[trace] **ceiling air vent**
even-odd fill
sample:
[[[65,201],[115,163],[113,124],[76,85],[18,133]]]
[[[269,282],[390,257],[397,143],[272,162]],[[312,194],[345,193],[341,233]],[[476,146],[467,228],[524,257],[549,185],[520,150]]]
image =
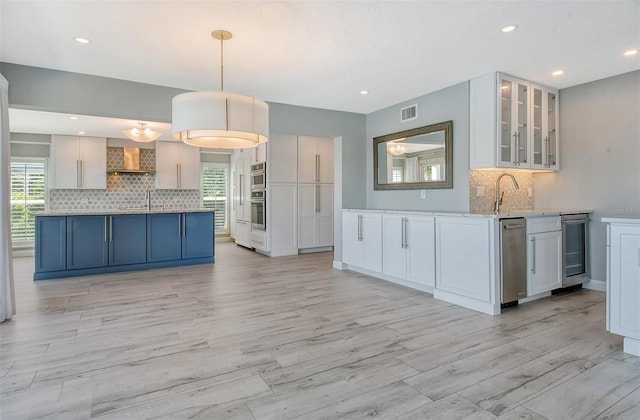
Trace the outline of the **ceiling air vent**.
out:
[[[401,123],[403,123],[407,121],[413,120],[417,118],[417,110],[418,106],[419,105],[415,104],[410,106],[402,108],[401,109]]]

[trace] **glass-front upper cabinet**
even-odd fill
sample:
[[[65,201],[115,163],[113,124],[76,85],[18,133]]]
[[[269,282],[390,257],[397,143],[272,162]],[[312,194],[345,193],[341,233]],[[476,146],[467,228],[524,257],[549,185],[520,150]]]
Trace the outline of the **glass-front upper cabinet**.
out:
[[[529,82],[514,78],[500,73],[498,77],[499,95],[499,113],[500,135],[498,156],[499,156],[499,167],[529,167],[528,161],[529,123],[529,94],[530,86]]]
[[[558,112],[558,92],[556,90],[533,84],[532,83],[531,88],[532,93],[531,98],[531,111],[532,127],[531,131],[532,143],[530,160],[532,169],[539,169],[558,170],[558,134],[557,130]]]

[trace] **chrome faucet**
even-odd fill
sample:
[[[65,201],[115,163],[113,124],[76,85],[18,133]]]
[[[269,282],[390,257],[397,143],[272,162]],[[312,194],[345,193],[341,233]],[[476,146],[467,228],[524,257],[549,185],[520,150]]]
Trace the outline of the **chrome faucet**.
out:
[[[494,209],[495,213],[498,214],[503,200],[504,192],[500,193],[500,183],[501,179],[505,176],[509,176],[511,179],[516,190],[520,188],[515,178],[512,174],[508,173],[501,173],[497,179],[496,184],[496,199]]]

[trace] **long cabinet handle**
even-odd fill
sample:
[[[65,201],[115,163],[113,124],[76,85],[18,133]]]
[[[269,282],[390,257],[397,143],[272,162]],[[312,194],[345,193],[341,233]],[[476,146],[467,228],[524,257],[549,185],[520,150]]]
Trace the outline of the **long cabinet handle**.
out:
[[[186,237],[186,214],[184,213],[180,216],[182,216],[182,230],[183,234],[182,236]]]
[[[536,263],[535,244],[535,236],[530,239],[531,246],[532,264],[530,271],[533,273],[531,274],[535,274],[536,270]]]
[[[182,219],[180,214],[178,214],[178,223],[179,221],[178,228],[178,232],[179,236],[182,236]]]
[[[320,185],[318,184],[316,184],[315,204],[315,211],[316,213],[320,213]]]
[[[105,214],[104,219],[104,241],[107,242],[107,217]]]
[[[405,219],[403,216],[401,219],[401,247],[404,248],[405,248]]]
[[[358,219],[357,234],[357,239],[358,241],[362,241],[363,240],[362,233],[362,215],[358,215]]]
[[[111,216],[109,216],[109,242],[112,242],[113,240],[113,217]]]
[[[408,248],[408,232],[407,228],[408,224],[408,218],[404,218],[404,247],[407,248]]]
[[[320,181],[320,156],[321,155],[317,154],[315,156],[315,181],[318,182]]]

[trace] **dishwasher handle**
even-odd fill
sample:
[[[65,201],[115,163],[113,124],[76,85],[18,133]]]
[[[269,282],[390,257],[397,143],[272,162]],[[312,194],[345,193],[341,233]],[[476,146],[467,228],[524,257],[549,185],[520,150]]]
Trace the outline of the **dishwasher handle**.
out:
[[[510,225],[505,225],[507,224],[503,225],[503,229],[508,230],[521,229],[526,227],[526,224]]]

